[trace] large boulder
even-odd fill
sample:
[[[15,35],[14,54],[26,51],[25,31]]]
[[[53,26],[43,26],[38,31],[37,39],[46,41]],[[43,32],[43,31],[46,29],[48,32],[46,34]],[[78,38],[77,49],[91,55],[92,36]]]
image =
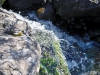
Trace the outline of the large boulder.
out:
[[[99,0],[54,0],[53,3],[53,5],[56,10],[58,14],[59,15],[63,18],[76,17],[81,17],[88,16],[86,17],[95,16],[100,16],[100,4]]]
[[[31,33],[27,30],[31,30],[27,23],[23,21],[18,19],[11,13],[5,10],[0,8],[0,75],[37,75],[39,72],[40,65],[41,51],[39,44],[29,35],[25,34],[28,32]]]
[[[1,72],[5,75],[20,75],[18,74],[24,75],[28,75],[32,74],[33,75],[37,75],[39,71],[39,65],[40,53],[41,55],[40,50],[38,44],[33,40],[28,41],[23,39],[20,37],[14,37],[7,35],[5,36],[0,36],[0,65],[1,63],[0,68],[0,72]],[[29,38],[28,36],[27,39]]]

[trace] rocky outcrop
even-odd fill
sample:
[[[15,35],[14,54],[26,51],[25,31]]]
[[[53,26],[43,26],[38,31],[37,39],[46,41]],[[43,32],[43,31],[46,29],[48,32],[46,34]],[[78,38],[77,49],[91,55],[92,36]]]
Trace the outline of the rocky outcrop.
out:
[[[1,8],[0,9],[0,65],[0,74],[5,75],[38,75],[50,75],[48,74],[57,75],[70,75],[70,74],[66,60],[61,49],[60,48],[59,42],[57,41],[52,33],[47,32],[36,29],[33,29],[33,30],[29,27],[29,23],[26,22],[16,18],[12,13]],[[37,42],[35,41],[36,39],[37,41]],[[42,53],[42,58],[41,56]],[[39,45],[40,43],[40,47]],[[41,50],[40,48],[41,46]]]
[[[54,0],[53,3],[54,7],[56,10],[58,14],[59,15],[63,18],[67,19],[65,18],[76,17],[82,17],[89,16],[87,17],[94,16],[100,16],[100,10],[99,12],[100,8],[100,4],[99,0],[69,0],[71,1],[67,0]]]
[[[0,36],[0,65],[1,63],[0,68],[0,72],[1,72],[5,75],[19,75],[19,74],[23,75],[27,75],[31,74],[33,75],[37,75],[39,71],[39,65],[40,53],[41,55],[40,50],[38,44],[33,40],[28,41],[18,37],[13,37],[8,35],[6,36]],[[28,40],[28,37],[27,38]]]
[[[51,4],[56,11],[54,12],[56,13],[64,19],[72,17],[82,17],[86,16],[87,17],[94,16],[92,17],[96,16],[100,16],[100,10],[99,12],[100,7],[100,3],[99,0],[83,0],[85,1],[81,0],[69,0],[71,1],[65,0],[25,0],[27,1],[21,0],[16,0],[18,1],[14,0],[7,0],[8,2],[8,6],[9,4],[10,8],[13,8],[18,10],[19,9],[27,9],[32,8],[43,7],[47,10],[45,12],[51,13],[52,12],[52,7],[48,6],[47,5],[47,4]],[[43,14],[48,17],[46,13]],[[50,11],[51,11],[51,12],[47,12]],[[37,6],[34,6],[35,5]]]
[[[37,12],[38,17],[41,19],[46,19],[46,20],[50,19],[52,20],[50,21],[55,20],[55,13],[61,17],[63,19],[75,17],[93,17],[100,16],[100,10],[99,12],[100,8],[100,4],[99,0],[69,0],[71,1],[65,0],[25,0],[27,1],[21,0],[16,0],[18,1],[14,0],[6,0],[7,3],[5,4],[8,4],[8,7],[18,10],[21,10],[30,9],[39,11],[40,12]],[[42,12],[41,12],[38,10],[42,10]]]
[[[27,23],[24,21],[18,19],[11,13],[1,8],[0,9],[0,75],[37,75],[39,72],[40,65],[41,51],[39,44],[29,35],[28,36],[29,32],[31,35],[31,30]]]

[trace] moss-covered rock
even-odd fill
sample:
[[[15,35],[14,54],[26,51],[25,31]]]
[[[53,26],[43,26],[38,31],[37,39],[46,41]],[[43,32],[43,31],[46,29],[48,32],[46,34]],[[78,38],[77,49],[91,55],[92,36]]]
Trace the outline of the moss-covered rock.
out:
[[[60,46],[59,41],[57,41],[52,33],[45,31],[38,30],[34,30],[33,35],[34,35],[36,40],[38,41],[41,46],[42,52],[42,57],[41,62],[39,75],[70,75],[70,72],[69,72],[67,63],[63,54],[60,48]]]
[[[0,8],[2,5],[5,1],[6,0],[0,0]]]

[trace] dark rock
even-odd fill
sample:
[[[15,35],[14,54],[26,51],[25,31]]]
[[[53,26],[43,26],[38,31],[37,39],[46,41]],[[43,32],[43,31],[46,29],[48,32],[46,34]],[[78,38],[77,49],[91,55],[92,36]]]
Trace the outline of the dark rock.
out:
[[[56,17],[55,12],[52,6],[52,5],[49,4],[37,10],[37,16],[41,19],[49,20],[54,21],[56,20]]]
[[[65,18],[72,17],[80,17],[89,16],[87,17],[92,16],[100,16],[100,2],[97,0],[54,0],[53,3],[53,5],[57,12],[61,17],[67,19]]]

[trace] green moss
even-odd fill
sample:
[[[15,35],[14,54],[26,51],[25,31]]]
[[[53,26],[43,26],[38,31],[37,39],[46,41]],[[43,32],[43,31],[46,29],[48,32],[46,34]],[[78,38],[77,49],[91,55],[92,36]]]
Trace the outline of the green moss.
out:
[[[70,72],[69,72],[67,64],[65,58],[64,60],[64,56],[60,48],[59,42],[55,41],[54,43],[53,41],[53,45],[57,58],[58,56],[58,63],[59,61],[58,68],[60,70],[62,70],[62,75],[70,75]]]
[[[59,72],[57,70],[57,64],[56,60],[50,57],[46,58],[41,59],[41,60],[40,73],[39,71],[40,75],[59,75]]]
[[[44,67],[41,63],[40,66],[40,73],[39,71],[40,75],[44,75],[48,74],[48,72],[46,68],[45,69],[45,65]]]
[[[2,5],[5,1],[6,0],[0,0],[0,8]]]
[[[42,53],[42,57],[40,62],[41,66],[40,64],[40,70],[39,75],[70,75],[70,72],[69,72],[66,60],[65,61],[64,56],[60,48],[60,46],[59,42],[55,40],[54,35],[50,33],[37,30],[33,32],[36,32],[33,34],[35,38],[40,45],[41,45]]]
[[[52,45],[54,49],[53,49],[55,54],[56,55],[52,56],[47,52],[45,52],[41,55],[43,55],[43,58],[41,60],[41,65],[39,75],[70,75],[70,72],[69,72],[67,64],[64,58],[62,57],[64,57],[62,52],[61,51],[60,47],[59,42],[53,42]]]
[[[18,33],[13,35],[16,36],[22,36],[24,34],[21,32]]]

